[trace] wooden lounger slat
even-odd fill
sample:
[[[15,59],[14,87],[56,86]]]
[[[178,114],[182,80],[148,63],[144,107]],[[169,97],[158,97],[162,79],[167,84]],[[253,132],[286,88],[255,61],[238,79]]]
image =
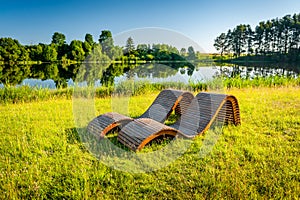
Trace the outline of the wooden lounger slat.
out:
[[[131,149],[139,149],[139,146],[143,145],[144,146],[145,145],[155,138],[156,138],[167,133],[170,135],[174,136],[177,134],[177,130],[171,127],[162,124],[153,120],[144,118],[139,119],[134,121],[136,123],[130,123],[123,127],[121,130],[129,134],[118,135],[118,140],[126,146]],[[145,143],[144,145],[142,144]]]

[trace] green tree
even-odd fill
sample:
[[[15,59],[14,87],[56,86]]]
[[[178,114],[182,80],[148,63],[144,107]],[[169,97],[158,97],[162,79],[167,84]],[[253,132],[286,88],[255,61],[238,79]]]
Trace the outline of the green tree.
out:
[[[78,40],[73,40],[70,45],[69,58],[69,59],[79,61],[83,61],[85,58],[85,52],[83,48],[83,42]]]
[[[263,45],[264,33],[264,29],[265,23],[264,22],[260,22],[258,26],[256,26],[255,31],[255,41],[256,49],[255,47],[256,55],[258,55],[258,54],[263,52]]]
[[[180,53],[181,56],[185,57],[187,53],[186,48],[181,48]]]
[[[238,57],[243,53],[246,51],[246,27],[247,25],[242,24],[240,25],[239,25],[234,29],[232,34],[233,38],[233,50],[234,54]]]
[[[84,41],[84,43],[82,45],[84,51],[86,55],[89,55],[92,51],[93,45],[91,45],[86,41]]]
[[[39,44],[37,45],[33,45],[27,46],[27,47],[29,54],[31,60],[36,61],[42,61],[43,59],[43,50],[44,44]]]
[[[227,34],[223,33],[215,39],[214,44],[214,46],[218,52],[219,50],[222,57],[225,50],[226,52],[226,46],[227,48],[226,41],[226,35]]]
[[[102,52],[109,56],[111,58],[113,57],[112,52],[113,46],[114,48],[113,40],[112,36],[111,31],[107,30],[103,30],[101,33],[101,35],[99,37],[99,43],[101,44],[102,48]]]
[[[272,23],[269,19],[264,25],[264,39],[263,43],[264,49],[264,54],[270,54],[271,52],[272,44],[273,40],[272,29]]]
[[[138,44],[136,50],[137,48],[138,57],[143,60],[147,58],[146,57],[148,53],[150,50],[150,49],[149,45],[145,44]]]
[[[247,49],[247,54],[249,55],[253,54],[254,50],[253,46],[254,36],[254,32],[252,30],[250,25],[246,25],[246,31],[245,33]]]
[[[93,46],[95,42],[94,41],[93,36],[91,34],[87,33],[85,36],[85,41],[91,45],[92,46]]]
[[[86,55],[90,54],[92,51],[92,49],[95,43],[93,39],[93,36],[92,35],[87,33],[85,36],[85,40],[83,44],[82,45],[84,51]]]
[[[131,54],[135,49],[134,42],[132,38],[133,37],[129,37],[126,42],[125,49],[125,53]]]
[[[292,38],[292,30],[291,32],[292,28],[293,20],[292,21],[291,15],[287,15],[283,17],[282,22],[282,23],[284,27],[284,32],[283,30],[284,37],[283,42],[284,50],[284,54],[287,54],[289,49],[290,49]]]
[[[8,62],[11,61],[15,61],[13,62],[20,61],[25,61],[30,60],[29,54],[25,47],[20,44],[19,41],[11,38],[0,38],[0,54],[2,61]]]
[[[189,46],[188,49],[188,54],[187,59],[192,61],[196,59],[196,55],[193,47],[191,46]]]
[[[59,46],[64,45],[62,44],[66,44],[66,36],[64,34],[57,32],[55,32],[52,37],[52,42],[50,42]]]
[[[111,50],[111,53],[110,58],[113,60],[120,60],[123,55],[123,48],[118,46],[114,46]]]
[[[299,49],[300,43],[300,14],[294,14],[293,17],[292,33],[292,37],[291,48],[295,49]]]
[[[57,56],[58,54],[56,48],[57,47],[53,44],[49,45],[45,45],[43,51],[43,59],[42,61],[48,62],[52,62],[57,60]]]
[[[50,43],[54,46],[55,46],[58,56],[57,54],[57,60],[61,60],[63,58],[61,57],[66,57],[69,51],[69,47],[66,43],[66,36],[64,34],[57,32],[55,32],[52,37],[52,42]]]

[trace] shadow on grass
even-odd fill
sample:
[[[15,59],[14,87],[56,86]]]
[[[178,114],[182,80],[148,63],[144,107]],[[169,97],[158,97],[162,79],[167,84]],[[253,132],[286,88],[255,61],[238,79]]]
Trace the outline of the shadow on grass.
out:
[[[167,165],[175,160],[182,155],[188,149],[191,144],[192,140],[178,139],[174,140],[173,138],[169,137],[159,137],[152,141],[147,145],[139,152],[135,152],[131,150],[127,147],[119,142],[117,138],[118,131],[113,131],[104,138],[100,138],[99,135],[93,135],[87,131],[86,127],[81,128],[72,128],[66,130],[67,135],[67,139],[69,143],[79,145],[83,152],[88,152],[101,162],[110,167],[117,170],[129,172],[134,173],[141,173],[153,171],[160,169],[167,166]]]
[[[67,142],[71,144],[79,144],[81,149],[85,152],[89,150],[86,144],[89,144],[89,148],[91,144],[93,144],[100,147],[107,147],[103,149],[105,149],[109,146],[113,146],[118,149],[121,149],[128,152],[133,152],[128,147],[118,141],[118,135],[119,129],[116,129],[107,134],[103,139],[98,138],[88,133],[86,129],[86,127],[82,128],[77,128],[73,127],[75,128],[70,128],[65,130],[67,139]],[[170,143],[174,138],[175,137],[169,136],[165,136],[161,136],[156,138],[146,145],[142,151],[140,152],[149,152],[158,150],[164,147]]]
[[[89,150],[89,151],[95,149],[90,147],[94,147],[99,150],[101,149],[106,150],[110,149],[114,147],[119,148],[125,151],[131,151],[129,148],[119,142],[118,143],[117,135],[119,130],[114,130],[105,136],[105,138],[99,139],[101,138],[91,134],[87,131],[86,127],[78,128],[73,127],[65,130],[67,139],[67,142],[71,144],[79,144],[86,150],[84,151]]]
[[[71,144],[79,143],[81,142],[80,137],[76,128],[68,128],[70,129],[66,129],[65,131],[67,139],[67,142]]]
[[[155,151],[157,151],[163,148],[172,142],[173,139],[174,141],[174,136],[166,135],[162,135],[158,137],[151,141],[146,145],[145,146],[140,152],[143,153]]]

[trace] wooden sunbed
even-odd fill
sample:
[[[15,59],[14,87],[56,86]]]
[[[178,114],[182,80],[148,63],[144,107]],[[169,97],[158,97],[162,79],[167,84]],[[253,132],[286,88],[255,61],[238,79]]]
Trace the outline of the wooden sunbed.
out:
[[[167,126],[152,119],[142,118],[132,121],[122,128],[118,135],[118,141],[135,151],[142,149],[147,144],[156,138],[163,135],[167,135],[185,138],[193,138],[209,129],[214,122],[227,123],[232,123],[236,125],[240,124],[240,113],[237,99],[231,95],[208,93],[203,92],[198,94],[177,121],[172,126]]]

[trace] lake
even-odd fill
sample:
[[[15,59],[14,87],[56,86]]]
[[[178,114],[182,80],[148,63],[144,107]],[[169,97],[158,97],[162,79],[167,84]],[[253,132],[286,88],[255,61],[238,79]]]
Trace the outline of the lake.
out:
[[[192,66],[168,65],[160,63],[145,63],[140,65],[111,65],[103,69],[102,72],[103,76],[98,78],[93,77],[93,80],[96,80],[94,85],[97,87],[101,86],[103,82],[107,81],[110,83],[118,84],[127,79],[133,79],[137,81],[164,82],[181,82],[186,83],[199,81],[204,82],[212,79],[221,75],[229,77],[241,76],[243,78],[267,77],[276,75],[281,76],[298,77],[300,72],[300,66],[295,65],[271,64],[262,64],[256,65],[250,64],[246,66],[240,65],[232,65],[216,63],[212,63],[206,66],[199,64],[196,66]],[[74,86],[74,81],[79,80],[77,75],[74,71],[80,72],[83,68],[88,68],[84,65],[73,65],[65,66],[57,64],[43,64],[39,65],[20,65],[12,66],[0,65],[0,87],[4,88],[4,83],[11,83],[16,86],[27,85],[33,87],[56,89],[57,86],[70,87]],[[82,86],[88,85],[87,81],[81,81],[78,84]],[[84,73],[89,73],[87,69]]]

